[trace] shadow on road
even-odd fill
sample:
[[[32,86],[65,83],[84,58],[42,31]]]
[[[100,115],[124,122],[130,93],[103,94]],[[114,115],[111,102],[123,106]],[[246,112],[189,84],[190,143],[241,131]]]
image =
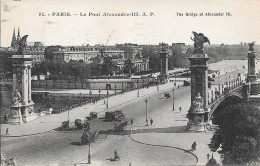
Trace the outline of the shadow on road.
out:
[[[81,142],[71,142],[71,145],[82,146]]]
[[[187,126],[180,126],[176,127],[160,128],[138,129],[133,131],[132,131],[132,135],[133,134],[142,133],[182,133],[186,132],[186,130]],[[120,135],[124,136],[125,135],[129,135],[131,132],[131,131],[129,130],[115,131],[117,130],[109,129],[111,130],[104,131],[100,131],[101,133],[109,135]]]

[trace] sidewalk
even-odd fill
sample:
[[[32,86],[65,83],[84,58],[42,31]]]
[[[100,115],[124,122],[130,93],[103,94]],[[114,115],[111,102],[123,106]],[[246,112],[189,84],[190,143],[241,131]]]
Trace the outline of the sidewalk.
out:
[[[12,124],[1,124],[1,136],[6,136],[5,132],[8,127],[9,133],[8,137],[9,136],[19,137],[20,136],[26,136],[38,134],[51,131],[52,130],[56,128],[60,127],[62,122],[68,120],[68,111],[58,114],[46,115],[30,122],[16,125]],[[141,97],[137,97],[137,90],[132,91],[117,95],[109,97],[109,106],[107,110],[106,108],[106,104],[104,104],[104,100],[105,100],[106,103],[106,99],[102,100],[99,101],[95,104],[87,104],[80,107],[74,108],[73,109],[69,111],[70,123],[74,123],[75,119],[80,118],[87,117],[91,111],[100,112],[104,112],[109,109],[132,101],[150,94],[158,92],[157,90],[157,86],[153,87],[139,89],[139,96]],[[159,85],[159,90],[162,91],[166,89],[172,88],[174,85],[174,83],[166,83],[168,84]],[[179,83],[180,86],[183,83]]]

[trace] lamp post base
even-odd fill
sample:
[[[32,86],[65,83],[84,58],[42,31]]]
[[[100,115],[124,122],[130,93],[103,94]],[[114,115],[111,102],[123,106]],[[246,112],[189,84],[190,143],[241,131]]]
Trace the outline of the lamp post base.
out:
[[[88,156],[88,164],[91,164],[91,157],[89,153]]]

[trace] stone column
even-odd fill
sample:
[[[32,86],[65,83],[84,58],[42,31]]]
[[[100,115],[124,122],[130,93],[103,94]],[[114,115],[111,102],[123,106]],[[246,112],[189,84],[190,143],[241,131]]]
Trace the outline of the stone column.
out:
[[[24,66],[21,68],[23,69],[22,73],[23,71],[22,78],[22,93],[23,103],[25,106],[28,102],[28,71],[26,67]]]
[[[160,53],[161,67],[160,76],[160,80],[161,82],[165,82],[166,79],[167,81],[168,75],[168,52],[167,54],[166,50],[161,50]]]
[[[191,131],[206,131],[206,125],[204,119],[205,116],[207,122],[208,118],[208,110],[207,105],[209,104],[208,85],[208,66],[207,62],[209,58],[206,53],[194,53],[188,59],[190,60],[191,80],[191,106],[188,112],[187,116],[189,119],[187,126],[190,132]],[[198,110],[197,104],[200,103],[201,106]],[[210,95],[213,97],[213,94]]]
[[[168,76],[168,54],[166,54],[165,61],[165,72]]]
[[[198,92],[200,93],[204,101],[204,107],[206,107],[208,102],[208,97],[207,93],[208,89],[208,66],[207,62],[209,59],[207,56],[207,54],[192,54],[192,56],[188,58],[190,60],[191,78],[191,103],[193,103],[193,101]]]
[[[16,89],[17,89],[17,68],[18,67],[14,66],[13,71],[13,89],[12,94],[14,94]]]
[[[31,66],[28,66],[28,102],[31,103],[32,102],[31,95]]]
[[[248,73],[247,80],[250,82],[256,81],[255,65],[255,61],[256,53],[255,51],[248,51]]]

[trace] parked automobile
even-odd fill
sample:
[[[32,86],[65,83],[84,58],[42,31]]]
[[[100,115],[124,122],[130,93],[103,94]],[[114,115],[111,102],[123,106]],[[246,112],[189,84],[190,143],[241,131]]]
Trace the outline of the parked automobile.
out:
[[[90,112],[89,116],[86,118],[88,120],[97,119],[97,112]]]
[[[183,86],[190,86],[190,82],[185,80],[184,81]]]

